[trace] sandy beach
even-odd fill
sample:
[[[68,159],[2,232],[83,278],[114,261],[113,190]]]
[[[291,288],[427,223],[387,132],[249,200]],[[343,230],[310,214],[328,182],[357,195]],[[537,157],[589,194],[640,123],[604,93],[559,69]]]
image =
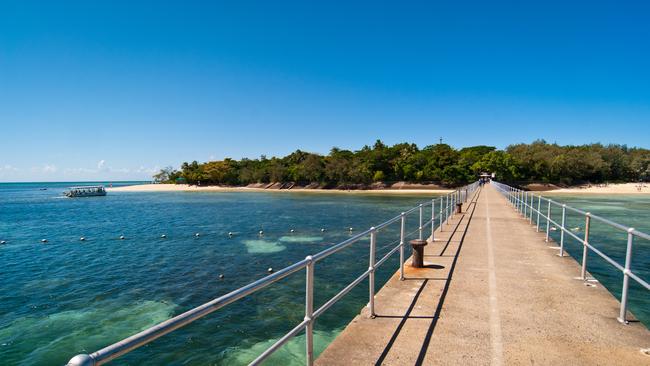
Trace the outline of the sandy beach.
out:
[[[601,194],[605,195],[628,194],[643,194],[647,195],[650,194],[650,183],[619,183],[621,184],[616,184],[580,186],[568,188],[561,188],[548,191],[544,193],[573,194]]]
[[[306,189],[302,188],[286,189],[267,189],[261,188],[239,187],[205,186],[202,187],[184,184],[143,184],[137,185],[109,188],[106,189],[111,192],[276,192],[280,193],[284,192],[307,193],[331,193],[354,194],[394,194],[398,195],[402,194],[419,195],[441,194],[452,192],[452,190],[440,189],[379,189],[357,190],[321,189]]]

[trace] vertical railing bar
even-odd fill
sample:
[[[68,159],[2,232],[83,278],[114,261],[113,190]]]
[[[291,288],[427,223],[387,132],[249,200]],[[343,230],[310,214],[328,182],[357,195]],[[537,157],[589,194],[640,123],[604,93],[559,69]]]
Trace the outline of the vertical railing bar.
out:
[[[546,235],[545,241],[549,243],[550,229],[551,209],[551,202],[552,201],[548,200],[547,212]]]
[[[435,199],[432,199],[431,202],[431,241],[433,242],[435,239]]]
[[[449,224],[449,195],[446,195],[445,198],[445,224],[446,222],[448,226]]]
[[[562,204],[562,227],[560,231],[560,252],[559,256],[564,258],[564,232],[566,229],[566,204]]]
[[[451,195],[450,213],[450,217],[452,220],[455,216],[455,213],[454,206],[455,208],[456,196],[454,191]]]
[[[528,196],[528,192],[524,192],[524,195],[523,200],[524,198],[523,214],[524,220],[527,216],[527,206]]]
[[[634,228],[629,228],[627,232],[628,236],[627,241],[625,265],[623,272],[623,283],[621,297],[621,302],[620,313],[618,319],[618,321],[624,324],[629,324],[626,318],[627,314],[628,299],[629,279],[629,275],[631,270],[632,252],[632,248],[634,235],[633,234]]]
[[[375,317],[374,299],[375,291],[375,271],[376,239],[377,233],[375,227],[371,227],[370,240],[370,247],[369,270],[369,312],[370,319]]]
[[[447,203],[446,201],[447,206],[445,209],[445,222],[448,226],[449,224],[449,203],[451,200],[450,194],[448,194],[447,197]]]
[[[405,226],[406,216],[404,212],[402,212],[401,215],[400,238],[400,280],[402,281],[404,280],[404,276],[405,244]]]
[[[541,201],[541,195],[538,195],[537,215],[536,232],[539,232],[540,223],[540,219]]]
[[[421,204],[419,204],[419,226],[418,230],[419,234],[418,238],[421,240],[423,239],[423,205]]]
[[[587,281],[586,273],[587,271],[587,260],[588,248],[587,244],[589,243],[590,225],[590,214],[588,211],[585,215],[585,231],[583,247],[583,253],[581,269],[581,278],[583,281]]]
[[[306,363],[308,366],[312,366],[314,362],[313,344],[313,331],[314,327],[313,310],[314,275],[315,263],[311,255],[306,257],[308,262],[306,268],[306,290],[305,313],[305,320],[308,321],[305,329],[306,339]]]
[[[515,190],[515,207],[517,212],[519,212],[519,192],[516,188]]]
[[[533,215],[534,209],[533,204],[534,206],[534,200],[535,196],[534,193],[531,193],[530,205],[529,216],[529,224],[532,225],[533,221]]]
[[[440,199],[439,212],[439,224],[440,230],[442,233],[443,229],[443,198],[441,195]]]

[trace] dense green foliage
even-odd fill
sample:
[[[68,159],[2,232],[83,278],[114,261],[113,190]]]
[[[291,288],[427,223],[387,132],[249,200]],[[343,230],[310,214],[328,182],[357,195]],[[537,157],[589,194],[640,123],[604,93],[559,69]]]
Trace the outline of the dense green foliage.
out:
[[[634,181],[650,179],[650,150],[616,145],[593,144],[578,146],[561,146],[540,141],[529,144],[519,144],[508,146],[505,151],[487,146],[475,146],[457,150],[445,144],[430,145],[420,149],[415,144],[401,143],[389,147],[379,140],[372,146],[364,146],[361,150],[352,151],[333,148],[327,156],[297,150],[286,157],[235,160],[183,163],[180,169],[165,168],[153,178],[161,182],[185,182],[191,184],[247,185],[253,183],[294,182],[301,184],[317,183],[319,187],[361,187],[377,182],[390,182],[437,183],[449,186],[455,186],[476,180],[480,172],[494,172],[498,180],[508,182],[539,182],[569,184],[588,182],[596,183],[606,181]]]

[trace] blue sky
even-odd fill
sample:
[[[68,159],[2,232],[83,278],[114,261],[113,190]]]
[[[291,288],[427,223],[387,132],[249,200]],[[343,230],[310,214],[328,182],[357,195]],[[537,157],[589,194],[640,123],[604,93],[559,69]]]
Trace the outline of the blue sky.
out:
[[[147,179],[159,167],[197,160],[284,155],[296,149],[325,153],[333,146],[356,149],[379,138],[390,144],[407,141],[423,146],[437,142],[440,137],[455,147],[484,144],[500,147],[541,138],[563,144],[601,142],[650,147],[650,4],[641,1],[447,2],[273,2],[57,1],[0,1],[0,181],[123,179]]]

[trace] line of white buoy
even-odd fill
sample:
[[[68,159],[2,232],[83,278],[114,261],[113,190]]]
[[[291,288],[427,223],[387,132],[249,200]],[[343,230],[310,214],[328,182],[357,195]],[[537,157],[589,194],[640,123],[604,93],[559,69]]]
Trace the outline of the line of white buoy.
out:
[[[226,234],[230,238],[235,237],[236,233],[231,231]],[[87,241],[88,238],[84,236],[80,236],[78,241]],[[196,232],[194,235],[195,238],[200,238],[202,234],[200,232]],[[265,234],[264,230],[259,230],[258,233],[259,236],[264,236]],[[121,235],[117,238],[120,240],[125,240],[127,239],[125,235]],[[165,234],[161,234],[159,238],[162,239],[166,239],[169,237]],[[43,238],[39,241],[42,243],[49,243],[48,239]],[[8,241],[6,240],[0,240],[0,245],[8,244]],[[292,228],[288,231],[291,233],[296,233],[295,229]],[[352,232],[354,229],[350,226],[346,231]],[[328,230],[325,228],[320,228],[320,232],[325,232]]]

